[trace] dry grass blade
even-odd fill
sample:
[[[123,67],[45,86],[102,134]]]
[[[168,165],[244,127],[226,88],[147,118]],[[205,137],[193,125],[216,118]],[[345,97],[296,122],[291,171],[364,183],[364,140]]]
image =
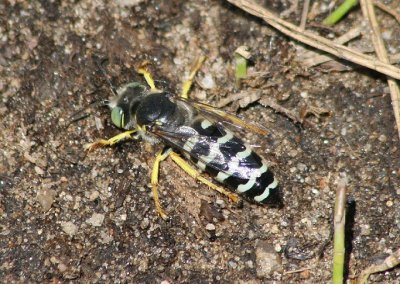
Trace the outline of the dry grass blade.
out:
[[[302,61],[303,66],[308,67],[312,67],[329,61],[334,59],[332,56],[322,55],[319,54],[315,56],[315,52],[310,51],[313,55],[309,57]],[[344,44],[361,35],[361,29],[360,27],[356,27],[354,28],[353,28],[343,35],[339,37],[334,41],[339,44]],[[307,52],[306,57],[308,54]]]
[[[300,26],[301,29],[304,30],[306,25],[308,12],[309,10],[310,0],[305,0],[303,6],[301,21]]]
[[[367,18],[372,29],[372,33],[371,38],[377,55],[379,59],[386,63],[389,63],[389,59],[384,43],[382,39],[380,29],[376,17],[372,0],[361,0],[360,2],[364,16]],[[399,138],[400,136],[400,91],[399,87],[395,79],[389,77],[387,80],[389,86],[394,114],[398,131],[399,131]]]
[[[300,28],[288,22],[281,19],[265,8],[249,0],[227,0],[227,1],[253,15],[259,17],[272,26],[283,33],[303,43],[328,53],[335,56],[365,67],[386,75],[396,79],[400,79],[400,69],[373,57],[365,55],[357,51],[331,41],[307,31],[304,31]]]

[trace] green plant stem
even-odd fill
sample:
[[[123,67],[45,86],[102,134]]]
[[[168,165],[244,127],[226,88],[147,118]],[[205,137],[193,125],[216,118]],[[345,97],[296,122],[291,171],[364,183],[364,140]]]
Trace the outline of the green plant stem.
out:
[[[347,179],[348,178],[344,177],[339,180],[337,189],[336,194],[335,204],[334,223],[334,236],[333,269],[332,284],[343,284],[344,265],[345,255],[345,217],[346,213],[345,209],[346,203],[346,189]]]
[[[348,13],[349,10],[353,7],[358,4],[358,0],[345,0],[342,4],[323,21],[323,24],[326,25],[331,26],[335,24],[340,20],[342,19],[344,15]]]
[[[242,56],[241,55],[236,53],[235,56],[235,71],[236,85],[238,89],[239,87],[242,79],[247,77],[247,59]]]

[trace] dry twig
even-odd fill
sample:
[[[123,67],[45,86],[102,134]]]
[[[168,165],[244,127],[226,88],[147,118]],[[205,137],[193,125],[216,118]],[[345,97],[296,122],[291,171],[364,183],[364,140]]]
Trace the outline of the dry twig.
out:
[[[305,0],[303,6],[302,15],[300,24],[300,28],[303,30],[305,30],[306,23],[307,21],[307,17],[309,9],[310,0]]]
[[[314,55],[310,56],[306,56],[310,53],[305,54],[306,59],[302,61],[303,66],[307,68],[311,67],[316,66],[329,61],[334,60],[335,59],[331,56],[318,54],[319,55],[315,55],[315,52],[309,51]],[[361,27],[357,27],[353,28],[343,35],[339,37],[334,41],[339,44],[344,44],[361,35]]]

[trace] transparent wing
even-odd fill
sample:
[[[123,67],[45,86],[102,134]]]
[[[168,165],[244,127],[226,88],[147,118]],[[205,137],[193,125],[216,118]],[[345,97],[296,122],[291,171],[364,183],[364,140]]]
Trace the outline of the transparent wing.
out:
[[[202,115],[206,118],[216,123],[216,124],[220,124],[226,127],[230,128],[234,127],[236,129],[245,129],[264,136],[268,134],[268,130],[263,126],[248,122],[241,119],[235,115],[221,110],[212,106],[193,100],[185,98],[180,97],[176,97],[175,100],[184,102],[194,108]]]

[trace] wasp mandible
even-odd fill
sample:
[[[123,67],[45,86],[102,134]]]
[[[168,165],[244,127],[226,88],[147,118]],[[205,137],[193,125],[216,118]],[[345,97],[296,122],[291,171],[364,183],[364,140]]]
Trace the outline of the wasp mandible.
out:
[[[160,163],[169,157],[186,172],[194,178],[226,196],[235,203],[239,201],[237,193],[252,201],[263,204],[280,204],[280,195],[277,181],[265,160],[258,155],[226,126],[233,125],[263,135],[267,134],[265,130],[251,123],[247,123],[235,116],[213,107],[188,98],[188,94],[196,74],[206,57],[199,57],[191,70],[189,78],[183,84],[181,95],[174,95],[170,93],[156,88],[154,81],[145,64],[136,71],[143,75],[150,88],[138,82],[131,82],[118,89],[115,96],[109,102],[112,124],[126,131],[106,140],[102,139],[84,146],[89,151],[101,146],[112,145],[126,139],[143,139],[154,144],[163,143],[166,147],[157,154],[152,170],[151,179],[153,197],[158,214],[164,219],[168,218],[161,206],[157,189]],[[218,182],[227,186],[231,191],[226,190],[202,176],[201,172],[206,172]],[[198,170],[191,166],[192,163]]]

